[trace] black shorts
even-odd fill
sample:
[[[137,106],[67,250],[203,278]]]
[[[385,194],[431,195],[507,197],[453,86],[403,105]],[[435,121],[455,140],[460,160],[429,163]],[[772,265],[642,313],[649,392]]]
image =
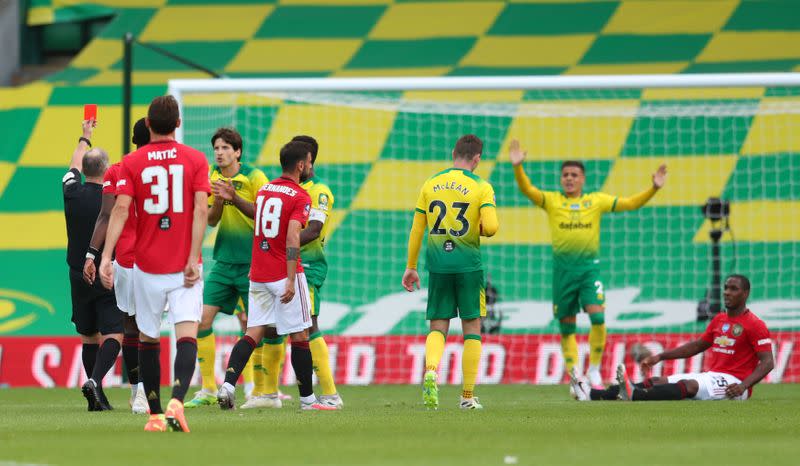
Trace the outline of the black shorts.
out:
[[[114,291],[105,289],[98,276],[94,285],[88,285],[83,279],[81,271],[70,268],[69,276],[71,288],[72,308],[72,320],[78,333],[84,335],[93,335],[99,332],[103,335],[118,333],[123,333],[123,319],[126,314],[119,310],[117,306]]]

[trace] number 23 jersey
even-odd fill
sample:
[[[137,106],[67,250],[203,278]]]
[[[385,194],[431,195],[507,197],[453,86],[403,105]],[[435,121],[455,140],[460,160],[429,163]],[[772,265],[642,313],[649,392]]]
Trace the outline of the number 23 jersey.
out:
[[[255,282],[266,283],[279,281],[287,277],[287,268],[286,245],[290,220],[297,220],[303,229],[307,223],[310,211],[311,199],[307,192],[290,178],[280,177],[261,187],[255,201],[254,233],[250,279]],[[303,273],[302,262],[298,259],[296,273]]]
[[[153,142],[123,158],[121,164],[121,175],[117,183],[117,195],[133,196],[136,208],[137,220],[135,262],[139,269],[147,273],[158,274],[178,273],[184,270],[190,253],[195,192],[210,192],[208,174],[209,166],[204,153],[172,140]]]
[[[480,230],[481,208],[495,208],[494,190],[490,184],[470,171],[457,168],[449,168],[429,178],[423,185],[415,207],[416,212],[426,215],[428,231],[428,238],[426,264],[428,271],[436,273],[463,273],[483,270],[480,249]]]

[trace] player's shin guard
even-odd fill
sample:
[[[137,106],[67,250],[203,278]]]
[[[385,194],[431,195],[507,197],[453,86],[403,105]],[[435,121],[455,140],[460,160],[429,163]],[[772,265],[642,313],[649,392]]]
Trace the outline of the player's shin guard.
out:
[[[278,392],[279,379],[281,371],[282,361],[285,357],[285,341],[283,337],[272,339],[263,339],[264,344],[262,350],[262,365],[265,377],[264,388],[264,394],[273,394]]]
[[[428,335],[426,339],[425,350],[425,363],[426,371],[437,371],[445,346],[445,335],[441,332],[433,329]]]
[[[312,380],[313,368],[313,364],[312,355],[310,350],[308,341],[298,342],[293,341],[292,344],[291,358],[292,366],[296,376],[300,397],[303,398],[313,395],[313,384]]]
[[[203,389],[209,393],[216,393],[217,389],[215,374],[215,359],[216,353],[215,336],[212,329],[198,331],[197,344],[197,351]]]
[[[101,386],[103,379],[107,373],[115,363],[121,347],[120,343],[115,339],[111,338],[107,338],[101,346],[97,354],[97,359],[92,372],[91,377],[94,380],[98,387]]]
[[[174,369],[175,379],[173,385],[172,398],[179,400],[182,403],[189,388],[195,367],[195,361],[197,357],[197,339],[189,337],[182,337],[177,340],[176,349],[176,354],[174,362]]]
[[[604,350],[606,345],[607,331],[604,319],[604,312],[594,313],[589,315],[591,323],[591,326],[588,339],[590,348],[590,354],[589,358],[590,362],[590,367],[599,369],[601,364]]]
[[[264,371],[263,361],[264,349],[264,342],[262,338],[262,341],[258,343],[252,355],[248,364],[252,364],[254,388],[252,395],[255,396],[266,394],[266,375]]]
[[[256,342],[249,336],[245,335],[236,343],[230,355],[225,375],[225,382],[235,387],[239,377],[248,359],[250,359],[252,353],[256,346]]]
[[[316,332],[310,336],[309,345],[311,351],[313,363],[313,369],[317,376],[323,395],[333,395],[337,393],[330,365],[328,348],[326,343],[320,332]]]
[[[473,393],[477,377],[481,354],[482,346],[480,335],[470,334],[464,335],[464,341],[462,361],[463,388],[462,395],[463,398],[473,398]]]
[[[97,344],[82,344],[82,361],[85,373],[87,378],[91,378],[94,368],[96,362],[99,345]]]
[[[151,415],[163,413],[160,402],[160,344],[157,342],[153,343],[147,342],[140,342],[139,351],[139,362],[140,374],[150,410]]]
[[[687,389],[685,384],[682,380],[674,384],[670,383],[666,384],[654,385],[650,388],[638,388],[633,391],[632,401],[652,401],[675,400],[681,400],[687,397]]]
[[[129,384],[133,386],[139,383],[140,376],[139,371],[138,354],[139,338],[137,334],[126,335],[123,336],[122,347],[123,360],[126,368]]]
[[[565,369],[567,372],[571,371],[577,362],[578,356],[578,347],[575,333],[577,324],[573,323],[560,322],[559,324],[561,336],[561,341],[562,353],[565,365]]]

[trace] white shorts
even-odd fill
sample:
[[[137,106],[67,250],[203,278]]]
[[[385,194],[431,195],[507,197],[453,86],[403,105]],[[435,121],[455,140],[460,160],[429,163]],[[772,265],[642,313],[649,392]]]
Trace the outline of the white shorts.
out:
[[[131,316],[135,316],[134,297],[133,274],[133,268],[126,268],[113,261],[114,271],[114,287],[117,305],[120,310]]]
[[[741,380],[732,375],[718,372],[701,372],[699,373],[693,373],[675,374],[668,377],[668,383],[676,383],[681,380],[694,380],[698,382],[699,388],[694,400],[724,400],[729,399],[725,393],[727,386],[741,383]],[[742,395],[733,399],[738,400],[747,400],[749,391],[745,391]]]
[[[286,278],[275,282],[264,283],[251,281],[249,292],[248,327],[255,327],[264,325],[275,326],[278,334],[283,335],[300,332],[311,326],[310,300],[306,278],[304,273],[297,273],[295,283],[295,294],[292,300],[285,304],[280,301],[280,297],[285,291]]]
[[[167,306],[171,323],[190,322],[200,322],[202,314],[203,281],[201,279],[190,288],[184,287],[184,272],[165,274],[150,274],[142,271],[134,264],[133,275],[135,285],[134,290],[134,298],[136,305],[136,321],[140,331],[151,338],[158,338],[160,334],[162,314]],[[202,277],[202,267],[200,271]]]

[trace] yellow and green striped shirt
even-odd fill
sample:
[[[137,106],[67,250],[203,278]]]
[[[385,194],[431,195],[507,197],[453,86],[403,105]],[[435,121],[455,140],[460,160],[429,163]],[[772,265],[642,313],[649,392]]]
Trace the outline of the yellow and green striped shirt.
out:
[[[334,203],[334,197],[328,186],[318,178],[314,177],[301,185],[308,193],[311,199],[311,210],[308,221],[316,220],[324,223],[318,238],[311,242],[301,246],[301,257],[304,270],[309,283],[317,287],[321,286],[326,277],[328,268],[324,250],[330,223],[329,219]]]

